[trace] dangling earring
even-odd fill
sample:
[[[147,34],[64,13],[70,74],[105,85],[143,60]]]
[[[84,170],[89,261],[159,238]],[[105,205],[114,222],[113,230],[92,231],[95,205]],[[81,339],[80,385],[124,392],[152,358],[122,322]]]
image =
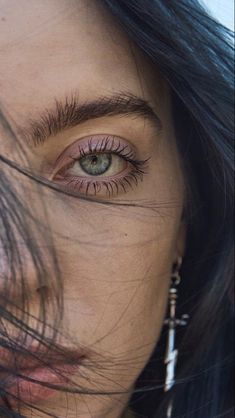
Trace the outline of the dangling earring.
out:
[[[190,316],[186,314],[182,315],[181,319],[177,319],[176,314],[176,308],[177,294],[178,290],[177,287],[180,283],[181,279],[179,272],[182,263],[182,259],[183,258],[179,257],[173,270],[171,278],[171,285],[169,291],[169,318],[165,319],[164,324],[168,326],[167,342],[167,346],[166,351],[164,362],[166,365],[166,375],[165,380],[164,391],[166,392],[172,388],[175,382],[175,370],[177,361],[178,351],[175,347],[176,329],[177,326],[185,326]],[[172,418],[173,405],[173,401],[171,398],[167,411],[167,418]]]

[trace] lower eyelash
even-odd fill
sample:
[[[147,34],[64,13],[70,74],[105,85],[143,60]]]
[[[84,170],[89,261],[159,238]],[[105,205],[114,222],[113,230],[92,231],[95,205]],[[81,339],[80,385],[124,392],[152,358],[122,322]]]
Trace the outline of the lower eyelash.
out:
[[[82,180],[75,177],[66,180],[66,186],[70,186],[73,190],[75,189],[78,193],[81,192],[85,184],[85,193],[86,197],[89,193],[89,191],[93,186],[93,195],[96,196],[101,190],[103,186],[106,190],[106,196],[111,197],[119,194],[120,189],[125,193],[127,193],[127,189],[129,186],[133,190],[133,186],[137,186],[139,181],[143,181],[144,174],[146,174],[147,170],[146,164],[149,159],[148,160],[132,162],[133,167],[133,171],[132,171],[122,178],[109,180],[99,180],[101,181],[93,180],[92,181],[86,180]]]

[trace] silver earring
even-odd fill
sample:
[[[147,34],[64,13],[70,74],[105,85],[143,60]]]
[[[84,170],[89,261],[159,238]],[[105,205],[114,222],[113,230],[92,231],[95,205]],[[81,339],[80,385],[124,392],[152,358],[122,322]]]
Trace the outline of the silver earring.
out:
[[[177,294],[178,290],[177,287],[180,283],[181,279],[179,272],[182,263],[182,259],[183,258],[179,257],[173,270],[171,278],[171,285],[169,291],[169,315],[167,319],[165,319],[164,324],[168,326],[167,343],[166,352],[164,362],[166,366],[166,373],[164,389],[165,392],[169,391],[173,386],[175,382],[175,372],[178,354],[178,350],[175,348],[176,328],[178,326],[186,326],[190,315],[185,314],[179,319],[177,319],[176,314],[176,308]],[[173,406],[173,399],[171,399],[167,409],[167,413],[166,418],[172,418]]]

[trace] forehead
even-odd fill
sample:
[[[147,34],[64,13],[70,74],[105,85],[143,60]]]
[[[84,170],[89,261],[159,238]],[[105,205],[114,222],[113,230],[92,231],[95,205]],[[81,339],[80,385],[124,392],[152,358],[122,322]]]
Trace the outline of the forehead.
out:
[[[0,0],[0,89],[1,101],[10,110],[13,117],[16,121],[26,119],[47,106],[51,103],[51,99],[63,97],[75,90],[82,101],[103,94],[110,94],[115,89],[131,91],[142,95],[144,90],[147,98],[151,100],[152,82],[152,67],[142,60],[141,53],[137,51],[126,35],[122,32],[109,12],[101,7],[98,1],[86,0],[46,0],[42,2],[35,0]]]

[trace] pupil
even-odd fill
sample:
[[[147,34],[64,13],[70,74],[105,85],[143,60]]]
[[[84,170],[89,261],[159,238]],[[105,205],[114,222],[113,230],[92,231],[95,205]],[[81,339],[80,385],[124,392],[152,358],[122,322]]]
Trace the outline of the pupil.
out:
[[[96,165],[98,160],[99,159],[95,156],[93,156],[92,159],[91,163],[93,164],[91,165]]]

